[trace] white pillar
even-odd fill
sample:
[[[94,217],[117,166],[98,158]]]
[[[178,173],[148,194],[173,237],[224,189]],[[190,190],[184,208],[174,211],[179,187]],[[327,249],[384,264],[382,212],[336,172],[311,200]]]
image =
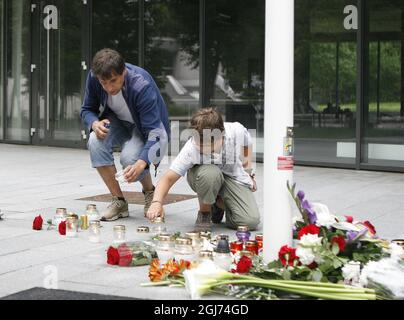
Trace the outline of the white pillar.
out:
[[[292,184],[293,170],[278,170],[278,158],[284,155],[283,145],[287,132],[287,127],[293,127],[294,65],[294,0],[266,0],[265,31],[265,108],[264,131],[264,200],[263,225],[264,242],[263,246],[264,252],[264,261],[269,262],[277,259],[279,250],[284,245],[292,245],[292,211],[290,199],[286,184],[288,179]]]

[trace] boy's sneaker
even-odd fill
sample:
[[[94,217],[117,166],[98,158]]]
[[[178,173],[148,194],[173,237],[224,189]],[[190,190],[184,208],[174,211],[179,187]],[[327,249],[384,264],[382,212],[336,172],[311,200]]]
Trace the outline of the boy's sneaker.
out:
[[[120,218],[125,218],[129,216],[128,205],[127,201],[126,200],[122,200],[115,196],[113,196],[112,201],[112,203],[108,206],[106,211],[103,212],[101,219],[101,221],[114,221]]]
[[[198,214],[197,219],[195,223],[195,230],[199,232],[202,231],[210,231],[212,226],[211,217],[212,219],[212,214],[209,212],[204,212],[198,211]]]
[[[225,211],[219,207],[218,207],[216,203],[213,203],[211,209],[212,215],[211,219],[214,224],[218,224],[222,222],[224,215],[224,213]]]
[[[142,192],[144,196],[145,201],[144,210],[144,216],[146,217],[147,212],[151,205],[154,195],[155,188],[154,186],[152,191],[146,191],[142,190]]]

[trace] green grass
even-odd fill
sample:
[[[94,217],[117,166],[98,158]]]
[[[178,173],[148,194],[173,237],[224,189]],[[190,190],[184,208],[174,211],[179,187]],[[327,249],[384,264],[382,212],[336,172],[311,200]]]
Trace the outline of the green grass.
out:
[[[401,108],[401,106],[400,102],[380,102],[380,112],[389,113],[399,113]],[[356,110],[356,103],[343,103],[339,105],[341,109],[349,109],[353,112],[357,111]],[[372,101],[369,105],[369,111],[372,112],[377,112],[377,103]],[[327,106],[326,104],[320,104],[316,110],[322,112]]]

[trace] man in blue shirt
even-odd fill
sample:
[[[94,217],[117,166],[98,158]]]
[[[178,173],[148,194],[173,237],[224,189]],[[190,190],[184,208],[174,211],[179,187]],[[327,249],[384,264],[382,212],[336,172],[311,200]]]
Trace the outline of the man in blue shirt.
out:
[[[158,166],[167,149],[170,133],[167,107],[153,78],[143,69],[125,62],[123,58],[117,51],[110,49],[103,49],[95,54],[92,64],[92,69],[87,78],[84,100],[81,109],[80,115],[90,133],[88,143],[92,165],[98,171],[113,197],[113,201],[102,215],[102,221],[112,221],[129,216],[128,204],[124,197],[118,182],[115,178],[116,170],[113,155],[113,147],[117,146],[121,147],[120,163],[124,169],[124,179],[128,182],[141,181],[145,198],[144,214],[146,214],[153,198],[154,188],[149,170],[150,163]]]

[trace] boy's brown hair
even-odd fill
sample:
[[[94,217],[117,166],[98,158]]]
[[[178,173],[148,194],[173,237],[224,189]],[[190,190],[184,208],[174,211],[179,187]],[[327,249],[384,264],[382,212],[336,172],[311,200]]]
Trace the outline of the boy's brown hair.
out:
[[[122,75],[125,69],[125,61],[120,53],[112,49],[108,48],[104,48],[97,52],[94,57],[92,63],[92,70],[94,74],[102,79],[107,80],[111,79],[115,73],[117,75]]]
[[[199,139],[200,143],[203,143],[203,131],[207,129],[212,131],[216,129],[220,130],[222,133],[224,130],[224,122],[222,116],[216,109],[217,108],[210,107],[206,108],[203,108],[197,111],[193,116],[190,122],[190,129],[194,129],[199,135]]]

